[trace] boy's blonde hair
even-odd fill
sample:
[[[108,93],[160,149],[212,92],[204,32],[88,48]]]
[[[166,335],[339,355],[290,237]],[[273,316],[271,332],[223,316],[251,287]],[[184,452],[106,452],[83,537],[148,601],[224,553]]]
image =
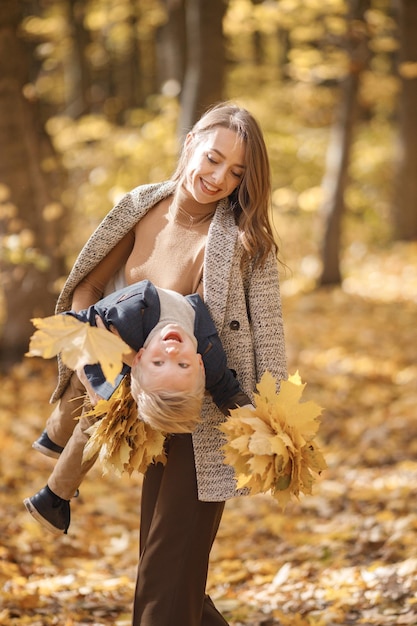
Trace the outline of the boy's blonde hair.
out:
[[[191,392],[160,390],[145,390],[142,385],[140,363],[132,365],[131,374],[131,394],[137,405],[139,418],[156,430],[166,433],[184,434],[193,432],[196,427],[201,421],[201,411],[205,388],[205,375],[203,371],[196,381],[195,388]]]

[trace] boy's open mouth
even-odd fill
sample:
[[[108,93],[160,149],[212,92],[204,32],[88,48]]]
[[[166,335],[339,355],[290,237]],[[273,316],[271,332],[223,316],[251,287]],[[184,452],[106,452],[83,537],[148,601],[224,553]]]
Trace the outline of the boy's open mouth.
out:
[[[164,341],[175,341],[181,343],[182,343],[182,340],[179,334],[173,331],[171,331],[167,333],[163,338]]]

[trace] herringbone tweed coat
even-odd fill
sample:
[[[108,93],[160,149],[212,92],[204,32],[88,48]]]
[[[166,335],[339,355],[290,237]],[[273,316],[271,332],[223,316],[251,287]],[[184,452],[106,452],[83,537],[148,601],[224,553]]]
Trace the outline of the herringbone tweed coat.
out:
[[[204,261],[204,299],[222,341],[228,360],[228,366],[235,371],[245,392],[251,397],[257,383],[266,369],[279,381],[286,378],[286,360],[277,264],[275,256],[271,253],[264,267],[255,269],[250,262],[241,263],[243,248],[239,239],[239,233],[227,199],[219,203],[209,230]],[[78,257],[59,297],[56,313],[71,309],[72,292],[78,284],[114,246],[146,213],[155,204],[172,193],[176,186],[171,180],[163,183],[140,186],[125,195],[119,203],[111,210],[88,240]],[[203,404],[203,421],[193,434],[193,440],[199,499],[205,501],[221,501],[246,492],[236,491],[233,467],[224,464],[221,447],[224,442],[217,427],[225,418],[208,396]],[[60,397],[68,382],[71,372],[59,362],[59,381],[50,402],[54,402]]]

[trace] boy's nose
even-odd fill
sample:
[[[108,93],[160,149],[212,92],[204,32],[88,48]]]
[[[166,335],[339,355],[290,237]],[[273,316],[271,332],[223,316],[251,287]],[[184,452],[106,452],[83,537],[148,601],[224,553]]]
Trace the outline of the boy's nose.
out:
[[[178,352],[178,347],[175,345],[167,345],[165,348],[166,354],[170,355],[171,354],[177,354]]]

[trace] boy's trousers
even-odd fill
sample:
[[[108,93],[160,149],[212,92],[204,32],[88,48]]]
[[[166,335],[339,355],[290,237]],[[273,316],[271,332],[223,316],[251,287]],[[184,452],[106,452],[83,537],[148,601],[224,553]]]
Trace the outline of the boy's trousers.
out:
[[[56,404],[51,414],[46,423],[46,430],[49,438],[56,444],[62,447],[65,447],[77,423],[82,411],[86,392],[85,387],[74,372],[70,379],[69,383],[62,396]]]
[[[51,440],[64,448],[48,480],[48,486],[58,496],[69,501],[75,494],[86,474],[95,463],[97,456],[84,463],[82,461],[84,447],[89,437],[84,431],[96,421],[94,418],[81,417],[85,395],[85,388],[74,373],[67,388],[48,419],[46,425],[47,434]]]
[[[205,592],[210,551],[218,529],[224,508],[225,502],[203,502],[198,500],[196,475],[191,435],[173,435],[167,439],[167,465],[158,464],[149,466],[143,482],[141,506],[140,555],[134,605],[133,626],[228,626],[226,622]]]
[[[83,463],[83,454],[85,445],[89,438],[85,431],[96,422],[96,418],[88,418],[84,416],[79,419],[75,427],[73,432],[58,460],[48,480],[48,486],[58,496],[66,500],[70,500],[76,493],[88,471],[91,469],[97,459],[98,454],[93,456],[87,461]]]

